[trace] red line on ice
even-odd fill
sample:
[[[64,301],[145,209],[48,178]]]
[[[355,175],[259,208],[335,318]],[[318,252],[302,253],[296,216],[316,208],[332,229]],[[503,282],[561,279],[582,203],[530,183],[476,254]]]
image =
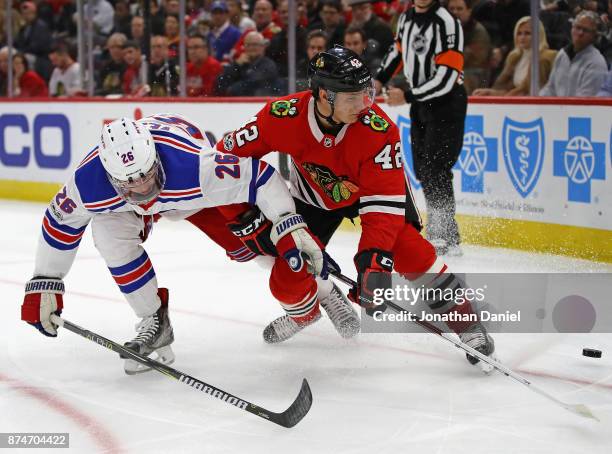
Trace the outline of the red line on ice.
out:
[[[25,395],[34,399],[71,420],[84,430],[104,452],[115,453],[123,452],[116,438],[96,420],[52,394],[40,388],[7,376],[0,373],[0,382],[4,382],[11,388]]]
[[[612,390],[612,384],[593,381],[536,371],[516,368],[515,371],[523,374],[546,378],[554,379],[579,385],[592,386]],[[229,317],[221,316],[177,308],[172,308],[173,312],[205,318],[220,320],[240,324],[261,327],[259,323],[236,319]],[[389,346],[376,344],[371,342],[362,342],[362,344],[375,349],[388,350],[408,353],[413,355],[429,357],[448,360],[448,358],[438,354],[409,349],[404,347]],[[72,291],[67,293],[98,300],[111,301],[117,303],[124,303],[124,300],[116,298],[110,298],[98,295],[82,292],[76,292]],[[15,284],[23,286],[25,283],[0,278],[0,282],[8,284]],[[327,336],[304,332],[303,335],[324,338]]]

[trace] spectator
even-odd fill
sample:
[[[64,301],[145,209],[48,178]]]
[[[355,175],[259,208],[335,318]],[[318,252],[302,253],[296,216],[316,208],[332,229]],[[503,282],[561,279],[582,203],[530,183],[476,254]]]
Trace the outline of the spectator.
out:
[[[29,69],[29,65],[27,60],[23,54],[17,53],[13,58],[13,69],[14,77],[13,81],[14,85],[14,96],[21,98],[38,97],[48,97],[48,91],[46,83],[42,77],[35,72]]]
[[[253,19],[256,25],[256,30],[262,34],[265,40],[270,41],[275,34],[279,33],[281,29],[273,20],[273,4],[268,0],[257,0],[255,3],[253,15]],[[248,30],[247,32],[243,33],[239,40],[234,47],[232,58],[237,60],[244,50],[244,41],[249,32]]]
[[[609,67],[612,67],[612,0],[607,0],[607,7],[605,11],[601,16],[601,19],[603,23],[603,29],[601,35],[600,41],[598,47],[601,52],[606,60]]]
[[[8,91],[7,87],[8,81],[8,71],[9,47],[5,46],[0,49],[0,97],[4,97],[8,96]],[[14,54],[15,53],[15,49],[13,49]]]
[[[305,29],[308,27],[309,23],[307,12],[306,0],[296,0],[296,21],[299,26]]]
[[[598,97],[612,97],[612,68],[607,74],[601,87],[598,93],[597,94]]]
[[[141,49],[143,48],[144,30],[144,18],[140,16],[133,16],[131,22],[130,33],[131,39],[135,41],[140,45]]]
[[[326,0],[321,4],[320,13],[319,11],[320,20],[317,21],[310,24],[308,28],[311,30],[315,30],[319,29],[325,32],[329,38],[328,39],[328,46],[332,47],[337,44],[342,45],[344,41],[344,36],[345,26],[342,13],[343,13],[343,8],[342,3],[338,0]]]
[[[133,16],[139,16],[144,17],[144,2],[149,1],[150,7],[150,19],[149,26],[151,35],[164,35],[164,25],[166,14],[165,9],[160,6],[161,0],[137,0],[137,3],[131,3],[131,12]]]
[[[214,56],[218,61],[228,60],[232,49],[241,37],[241,33],[239,29],[230,23],[229,16],[229,12],[227,4],[223,1],[214,1],[211,7],[211,15],[212,29],[208,37],[209,42]]]
[[[517,21],[521,18],[530,15],[530,11],[529,0],[483,0],[474,5],[472,14],[476,20],[483,24],[493,41],[493,45],[500,49],[502,55],[506,55],[510,49],[513,43],[513,32]]]
[[[325,32],[321,30],[314,30],[309,32],[306,38],[306,43],[305,50],[306,54],[305,58],[297,63],[296,74],[296,91],[303,91],[309,89],[308,72],[308,66],[310,61],[315,55],[328,49],[328,38]]]
[[[265,55],[265,50],[266,42],[264,37],[260,32],[252,31],[247,34],[244,40],[244,51],[234,63],[225,68],[223,72],[219,77],[217,81],[217,90],[219,94],[233,96],[260,96],[271,95],[278,91],[275,86],[278,73],[275,63]]]
[[[373,74],[376,73],[381,61],[381,58],[377,56],[373,50],[369,47],[365,32],[362,28],[354,26],[349,26],[345,31],[343,45],[360,56],[362,60]]]
[[[53,97],[68,97],[77,96],[83,94],[83,90],[80,75],[80,66],[75,60],[76,57],[74,48],[64,41],[57,41],[53,47],[49,56],[51,62],[54,68],[49,83],[49,95]]]
[[[76,0],[68,0],[68,2],[60,5],[58,10],[54,16],[54,24],[53,29],[57,37],[68,38],[76,38],[77,34],[76,9],[77,11]]]
[[[222,66],[214,57],[210,56],[209,51],[208,42],[203,36],[197,35],[192,35],[187,42],[187,49],[188,61],[186,71],[186,76],[187,96],[193,97],[206,96],[212,96],[214,93],[216,77],[222,72]]]
[[[448,9],[454,17],[460,20],[464,34],[464,85],[469,96],[477,88],[489,86],[489,60],[491,52],[491,41],[489,35],[484,26],[474,19],[472,14],[473,6],[478,0],[449,0]]]
[[[329,48],[329,44],[328,37],[326,33],[320,30],[313,30],[307,35],[306,50],[306,55],[304,68],[307,69],[309,63],[315,55]]]
[[[164,33],[166,12],[160,5],[161,0],[150,0],[150,11],[151,15],[150,24],[150,29],[151,35],[163,35]],[[141,16],[143,16],[143,11],[141,11]]]
[[[6,16],[6,0],[0,0],[0,46],[4,45],[7,41],[7,37],[5,32]],[[13,39],[14,41],[17,37],[23,21],[19,13],[15,8],[11,8],[10,12],[12,25],[12,31]]]
[[[266,51],[266,55],[276,63],[280,76],[284,78],[288,78],[288,0],[280,0],[277,9],[278,16],[281,27],[281,31],[273,36]],[[305,29],[299,26],[296,29],[296,61],[300,60],[304,57]]]
[[[491,53],[490,66],[491,69],[490,80],[495,80],[502,70],[505,59],[513,45],[513,32],[517,21],[521,18],[530,15],[530,0],[482,0],[474,5],[472,13],[473,17],[485,27],[492,41],[493,48]]]
[[[187,0],[186,5],[186,12],[185,16],[186,24],[190,27],[198,22],[199,20],[209,18],[210,16],[208,12],[203,10],[201,0]],[[179,4],[179,11],[180,9],[180,2]]]
[[[211,25],[211,21],[207,19],[201,19],[197,21],[197,23],[192,26],[191,29],[193,33],[201,35],[201,36],[210,37],[210,33],[212,29]]]
[[[13,46],[26,55],[34,63],[33,67],[36,72],[44,78],[48,79],[52,68],[48,56],[52,40],[51,32],[45,22],[37,18],[37,5],[29,0],[20,4],[20,10],[24,21],[24,25],[20,30]]]
[[[243,8],[242,0],[226,0],[226,4],[228,9],[229,17],[231,24],[239,29],[241,33],[243,33],[248,30],[252,30],[256,28],[255,23],[244,11]]]
[[[150,96],[162,97],[178,95],[178,74],[176,61],[170,58],[169,46],[167,37],[158,35],[151,38],[151,47],[148,82],[151,90]]]
[[[394,36],[390,26],[373,13],[370,0],[347,0],[352,10],[352,20],[349,25],[360,27],[364,30],[368,39],[376,41],[378,45],[376,49],[376,55],[382,58],[386,53],[388,49],[394,42]]]
[[[123,89],[122,83],[124,73],[126,68],[126,64],[123,57],[125,45],[127,41],[127,37],[121,33],[114,33],[108,38],[106,46],[109,54],[109,58],[103,62],[98,79],[95,94],[103,96],[114,94],[123,94]]]
[[[567,11],[560,11],[555,9],[549,8],[544,4],[543,8],[540,12],[540,19],[544,26],[549,44],[550,48],[555,50],[559,50],[569,44],[571,33],[571,22],[572,15]]]
[[[306,4],[306,12],[309,25],[319,20],[320,20],[320,12],[322,8],[322,3],[318,0],[305,0]]]
[[[587,97],[596,95],[603,83],[607,70],[606,62],[601,54],[594,46],[599,31],[601,27],[601,20],[597,14],[591,11],[583,11],[575,19],[572,26],[572,42],[557,54],[550,77],[547,84],[540,92],[540,96],[583,96]]]
[[[180,36],[179,19],[178,15],[170,14],[166,16],[164,29],[165,31],[165,37],[167,38],[168,52],[168,57],[175,60],[178,56],[180,43]]]
[[[150,90],[149,86],[145,84],[145,78],[143,72],[141,48],[139,43],[135,41],[129,41],[125,43],[123,55],[126,67],[123,77],[123,94],[130,96],[139,97],[147,94]]]
[[[270,40],[274,34],[280,32],[280,28],[273,20],[274,6],[269,0],[257,0],[254,5],[253,18],[256,26],[256,30],[262,34],[265,39]]]
[[[93,9],[93,15],[92,19],[95,32],[98,36],[98,39],[105,39],[112,31],[114,24],[114,10],[112,5],[106,0],[89,0],[83,4],[83,14],[86,19],[88,16],[89,7]]]
[[[503,70],[491,88],[477,89],[472,93],[476,96],[525,96],[530,94],[531,80],[531,38],[532,22],[530,16],[520,18],[515,27],[515,47],[507,57]],[[538,90],[544,86],[550,77],[551,71],[557,52],[549,49],[543,25],[539,21],[539,85]]]
[[[121,33],[127,36],[130,34],[132,16],[130,12],[128,0],[115,0],[115,9],[113,31],[116,33]]]
[[[173,15],[178,17],[180,13],[180,4],[179,0],[166,0],[165,3],[165,8],[164,8],[166,15]]]

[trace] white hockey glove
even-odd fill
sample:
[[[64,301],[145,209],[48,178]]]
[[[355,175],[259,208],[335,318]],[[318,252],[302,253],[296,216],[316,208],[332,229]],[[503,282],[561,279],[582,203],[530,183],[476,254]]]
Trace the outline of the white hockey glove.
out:
[[[306,263],[308,272],[326,279],[328,275],[327,254],[324,254],[324,247],[316,237],[309,230],[301,215],[293,213],[283,215],[273,226],[270,237],[277,249],[279,256],[283,257],[294,272],[300,272]]]
[[[63,306],[64,282],[57,278],[35,277],[26,284],[24,301],[21,307],[21,319],[27,322],[38,329],[43,334],[50,337],[57,337],[57,325],[53,324],[50,319],[51,314],[61,315]]]

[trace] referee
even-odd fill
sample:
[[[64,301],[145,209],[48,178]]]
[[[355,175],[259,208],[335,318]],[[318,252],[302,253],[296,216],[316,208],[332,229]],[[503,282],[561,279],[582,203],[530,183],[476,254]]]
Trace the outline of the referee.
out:
[[[438,255],[461,255],[459,232],[455,218],[455,201],[452,181],[453,177],[451,169],[457,160],[462,148],[467,102],[467,96],[463,83],[463,52],[464,38],[460,22],[435,0],[414,0],[414,7],[402,14],[399,19],[396,40],[386,53],[379,68],[375,83],[378,92],[402,68],[406,81],[398,84],[392,81],[387,91],[386,100],[390,107],[410,103],[411,131],[411,145],[416,176],[422,185],[426,201],[428,218],[426,236],[435,247]]]

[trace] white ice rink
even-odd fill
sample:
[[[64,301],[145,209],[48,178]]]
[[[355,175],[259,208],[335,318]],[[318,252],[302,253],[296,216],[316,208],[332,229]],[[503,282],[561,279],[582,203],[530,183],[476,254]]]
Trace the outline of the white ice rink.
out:
[[[70,452],[180,453],[416,453],[488,454],[511,453],[563,453],[600,454],[612,452],[612,337],[608,335],[496,335],[498,358],[550,393],[566,401],[587,404],[602,419],[600,423],[572,415],[499,373],[487,377],[469,366],[458,350],[429,334],[362,334],[350,341],[341,340],[326,318],[284,344],[270,346],[261,341],[262,328],[282,311],[268,293],[266,273],[256,265],[231,263],[224,254],[187,222],[160,222],[145,245],[155,266],[160,285],[170,287],[170,309],[176,337],[173,347],[177,357],[174,367],[273,411],[283,411],[297,394],[303,376],[309,380],[315,401],[310,412],[298,426],[288,430],[225,404],[155,372],[127,377],[117,355],[63,329],[57,339],[46,338],[18,319],[24,284],[31,276],[44,205],[0,201],[0,286],[2,301],[0,336],[0,432],[70,432]],[[64,318],[120,342],[133,338],[135,318],[94,247],[88,231],[66,283]],[[573,259],[467,246],[464,257],[449,261],[456,271],[612,271],[612,267]],[[354,273],[350,262],[356,246],[356,234],[340,232],[329,247],[349,275]],[[580,353],[585,346],[603,349],[603,359],[584,358]]]

